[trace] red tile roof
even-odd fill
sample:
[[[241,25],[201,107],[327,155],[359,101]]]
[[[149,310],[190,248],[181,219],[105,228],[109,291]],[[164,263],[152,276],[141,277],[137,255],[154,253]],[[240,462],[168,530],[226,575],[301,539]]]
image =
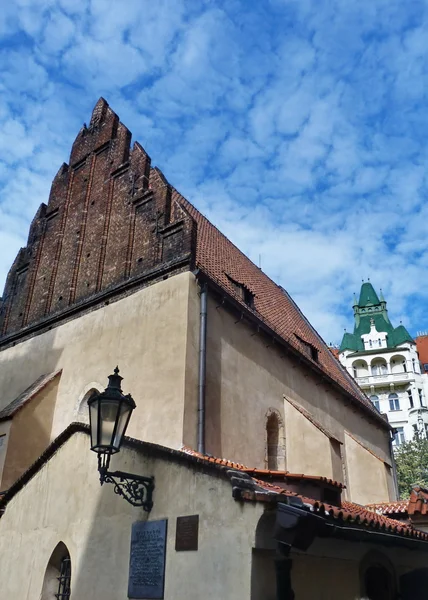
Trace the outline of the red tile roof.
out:
[[[319,369],[329,378],[340,385],[343,390],[387,429],[389,424],[381,417],[368,398],[334,356],[320,336],[311,325],[285,290],[274,282],[245,255],[175,189],[173,189],[173,199],[177,202],[190,214],[197,224],[196,249],[196,266],[247,310],[253,313],[284,341],[311,363],[314,369]],[[231,280],[239,283],[254,294],[254,309],[248,307],[238,293]],[[305,342],[318,351],[318,360],[310,357]]]
[[[428,514],[428,490],[422,488],[418,486],[413,488],[411,492],[410,497],[408,504],[408,514],[411,515],[419,514],[424,515]]]
[[[423,335],[425,336],[420,336],[416,337],[416,343],[417,349],[419,356],[420,362],[423,364],[428,364],[428,335]]]
[[[334,355],[336,359],[339,359],[339,348],[334,347],[330,346],[329,345],[329,349],[333,355]]]
[[[227,459],[204,455],[186,446],[184,446],[181,451],[207,462],[239,470],[253,477],[263,477],[270,476],[275,479],[294,480],[301,480],[310,481],[327,484],[342,489],[345,487],[342,483],[325,477],[292,473],[288,471],[281,471],[248,467],[242,464]]]
[[[338,521],[381,532],[416,539],[423,541],[428,542],[428,534],[419,530],[414,528],[411,524],[390,518],[379,514],[360,505],[347,501],[343,501],[341,507],[335,506],[309,498],[268,483],[264,481],[254,479],[259,487],[266,491],[243,490],[240,497],[244,500],[251,501],[272,502],[275,498],[273,494],[277,495],[276,500],[280,500],[280,496],[298,498],[314,513],[329,519],[333,519]]]
[[[379,503],[370,504],[366,505],[366,508],[371,511],[376,512],[377,514],[388,515],[397,514],[407,515],[408,507],[408,500],[398,500],[398,501]]]

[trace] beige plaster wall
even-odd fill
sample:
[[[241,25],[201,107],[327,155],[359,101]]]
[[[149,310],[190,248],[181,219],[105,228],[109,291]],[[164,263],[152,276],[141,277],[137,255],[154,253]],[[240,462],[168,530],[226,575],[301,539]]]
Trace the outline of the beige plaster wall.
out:
[[[286,428],[286,458],[287,470],[296,473],[303,473],[309,475],[322,475],[329,478],[333,478],[333,469],[330,439],[314,425],[294,407],[285,400],[284,404],[284,408]],[[339,472],[339,480],[342,479]]]
[[[359,600],[362,596],[361,565],[379,562],[391,565],[398,591],[401,575],[420,568],[428,568],[428,551],[424,551],[396,546],[390,544],[382,545],[375,543],[348,541],[337,539],[316,538],[306,554],[293,549],[292,556],[293,561],[292,576],[293,586],[296,593],[296,600],[309,598],[315,600]]]
[[[345,443],[348,471],[348,492],[349,496],[354,502],[362,504],[381,502],[385,500],[388,496],[389,491],[387,478],[389,478],[385,469],[384,463],[369,452],[345,432]]]
[[[128,432],[131,436],[179,448],[184,442],[192,446],[196,439],[195,419],[197,386],[193,384],[197,362],[197,345],[198,331],[193,331],[198,325],[193,306],[198,300],[195,277],[187,272],[159,282],[28,340],[0,352],[0,407],[5,406],[41,375],[62,368],[62,374],[58,392],[58,399],[52,425],[51,439],[55,438],[72,421],[77,419],[77,411],[82,394],[91,382],[98,382],[104,388],[107,384],[107,377],[118,363],[123,380],[123,388],[126,393],[132,393],[137,405]],[[183,440],[183,423],[185,410],[188,426]]]
[[[265,429],[266,415],[270,408],[276,409],[285,419],[285,432],[287,448],[287,470],[298,472],[303,464],[305,471],[329,477],[333,474],[331,452],[327,459],[327,442],[309,426],[306,419],[291,417],[292,423],[287,422],[288,415],[284,415],[284,395],[301,405],[323,426],[344,444],[344,430],[349,430],[380,457],[390,463],[390,456],[388,432],[369,420],[364,412],[357,410],[347,399],[293,358],[281,352],[278,346],[256,333],[254,328],[239,320],[211,298],[208,303],[207,376],[207,451],[215,455],[233,459],[251,466],[264,468],[265,448]],[[391,499],[387,491],[382,488],[383,500]],[[367,480],[361,480],[362,490],[367,486]],[[355,461],[351,461],[346,465],[351,468]],[[340,473],[336,464],[335,473]]]
[[[321,600],[356,600],[361,598],[359,581],[358,562],[327,557],[321,557],[301,554],[293,557],[292,578],[294,591],[297,599],[302,598]]]
[[[14,415],[10,425],[10,430],[6,456],[0,484],[0,489],[8,489],[29,466],[39,457],[49,444],[55,407],[60,379],[59,375],[51,381],[33,398],[28,402]]]
[[[7,488],[3,487],[1,482],[2,480],[3,471],[6,457],[9,440],[10,429],[11,425],[11,419],[6,421],[0,422],[0,435],[1,439],[0,454],[0,492]]]
[[[12,499],[0,521],[0,583],[1,597],[23,600],[39,600],[45,570],[52,552],[60,540],[68,547],[72,562],[72,600],[116,600],[127,596],[131,525],[138,520],[168,518],[165,587],[165,600],[197,600],[208,597],[229,600],[249,600],[251,581],[251,553],[256,525],[263,508],[260,504],[241,504],[233,500],[230,482],[189,469],[187,465],[153,458],[144,458],[125,447],[115,459],[114,468],[142,474],[154,474],[156,483],[153,509],[149,517],[142,510],[133,507],[114,493],[112,485],[100,487],[96,467],[96,456],[89,451],[89,435],[78,433],[71,437],[25,487]],[[195,552],[175,552],[176,516],[199,514],[199,549]]]

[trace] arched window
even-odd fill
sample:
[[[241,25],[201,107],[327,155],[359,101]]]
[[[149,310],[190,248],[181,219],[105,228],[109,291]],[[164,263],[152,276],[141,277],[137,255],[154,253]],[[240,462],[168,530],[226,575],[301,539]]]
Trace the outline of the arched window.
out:
[[[371,365],[372,375],[376,376],[381,375],[386,375],[388,371],[386,362],[382,359],[375,359],[372,363]]]
[[[394,569],[392,565],[387,558],[380,553],[372,550],[361,562],[360,571],[361,593],[363,597],[372,600],[394,600],[396,597],[396,579]]]
[[[390,411],[395,411],[400,410],[400,404],[398,395],[395,393],[391,393],[388,397],[389,399]]]
[[[49,560],[46,570],[44,578],[41,596],[41,600],[69,600],[71,591],[71,562],[69,553],[64,543],[60,542],[54,550]]]
[[[270,470],[285,470],[285,455],[284,432],[284,428],[282,420],[277,410],[271,409],[267,415],[266,424],[266,458],[267,468]]]
[[[376,395],[372,395],[371,394],[370,399],[377,410],[380,412],[379,397]]]

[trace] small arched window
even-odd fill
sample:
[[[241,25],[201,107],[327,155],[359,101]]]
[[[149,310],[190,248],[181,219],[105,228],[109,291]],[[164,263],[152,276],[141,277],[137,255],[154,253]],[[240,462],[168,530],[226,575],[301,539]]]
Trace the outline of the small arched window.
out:
[[[400,410],[400,403],[398,395],[395,393],[391,393],[388,397],[389,399],[390,411],[393,411]]]
[[[282,420],[278,412],[272,409],[269,413],[266,420],[266,458],[267,468],[270,470],[285,470],[285,454],[284,429]]]
[[[69,600],[71,592],[71,562],[69,553],[67,547],[61,541],[54,550],[50,558],[46,569],[41,596],[41,600]]]

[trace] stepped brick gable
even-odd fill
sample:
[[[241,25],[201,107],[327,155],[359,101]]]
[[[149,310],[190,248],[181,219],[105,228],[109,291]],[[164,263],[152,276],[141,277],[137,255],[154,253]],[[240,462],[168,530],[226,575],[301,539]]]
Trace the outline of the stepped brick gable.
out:
[[[249,321],[261,324],[286,350],[308,365],[321,382],[334,385],[339,393],[385,428],[389,427],[351,377],[342,367],[284,289],[271,280],[168,183],[159,169],[151,167],[150,157],[137,141],[131,147],[131,134],[102,97],[94,108],[89,126],[83,125],[72,147],[69,163],[61,166],[53,181],[48,204],[41,204],[31,225],[27,245],[20,250],[8,276],[3,297],[0,301],[0,346],[4,346],[82,311],[129,292],[138,286],[181,271],[195,269],[223,294],[232,299]]]
[[[31,225],[27,246],[20,251],[9,273],[0,307],[0,331],[2,337],[7,337],[44,320],[51,315],[60,314],[108,290],[180,263],[191,263],[194,222],[178,204],[171,205],[171,187],[158,169],[151,168],[149,156],[137,142],[130,148],[131,134],[104,100],[100,99],[95,106],[89,127],[83,126],[72,147],[69,164],[62,165],[53,181],[48,204],[41,205]]]

